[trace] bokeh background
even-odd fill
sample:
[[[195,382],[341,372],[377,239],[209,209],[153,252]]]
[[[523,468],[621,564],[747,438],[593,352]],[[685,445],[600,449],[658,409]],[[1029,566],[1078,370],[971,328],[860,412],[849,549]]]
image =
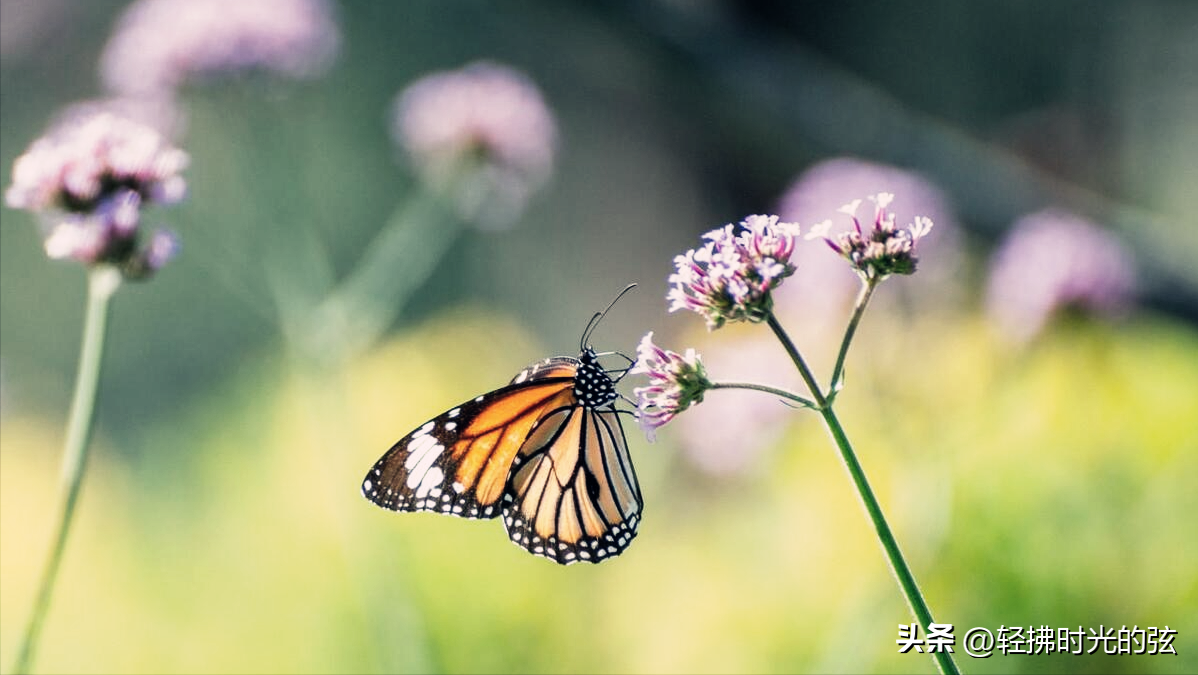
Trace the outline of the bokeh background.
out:
[[[699,317],[665,312],[671,257],[697,244],[700,233],[752,213],[781,213],[806,225],[831,217],[840,203],[890,188],[900,220],[935,212],[919,275],[883,284],[854,345],[840,413],[938,620],[958,626],[1172,627],[1177,656],[957,656],[966,672],[1192,672],[1198,669],[1198,329],[1198,223],[1192,204],[1198,169],[1198,4],[1174,2],[560,2],[518,2],[344,2],[331,6],[336,47],[325,70],[300,79],[245,73],[187,83],[176,142],[191,154],[188,201],[153,215],[181,235],[184,252],[153,281],[124,289],[115,300],[91,467],[38,659],[43,672],[933,672],[928,656],[896,653],[897,624],[911,620],[845,472],[817,418],[764,397],[715,392],[648,443],[628,429],[647,504],[639,538],[623,556],[602,565],[562,568],[514,549],[497,523],[382,512],[358,495],[361,475],[393,441],[441,410],[503,383],[528,362],[574,349],[586,320],[628,282],[640,282],[595,332],[595,346],[632,352],[646,330],[670,348],[697,347],[715,377],[791,385],[784,354],[759,325],[706,332]],[[437,246],[408,246],[394,268],[418,270],[409,292],[376,300],[390,308],[380,337],[334,358],[280,307],[303,308],[306,283],[349,276],[376,235],[422,187],[389,131],[395,94],[420,77],[485,59],[523,71],[540,89],[558,124],[553,173],[506,229],[465,227]],[[45,259],[32,215],[3,207],[0,259],[0,669],[10,668],[56,517],[62,430],[74,375],[84,297],[83,270]],[[106,94],[96,66],[127,3],[8,0],[0,2],[0,184],[10,185],[12,163],[64,106]],[[815,241],[776,296],[782,318],[821,373],[828,372],[851,299],[852,275]],[[1018,224],[1033,216],[1089,224],[1016,248]],[[993,283],[1000,259],[1016,265]]]

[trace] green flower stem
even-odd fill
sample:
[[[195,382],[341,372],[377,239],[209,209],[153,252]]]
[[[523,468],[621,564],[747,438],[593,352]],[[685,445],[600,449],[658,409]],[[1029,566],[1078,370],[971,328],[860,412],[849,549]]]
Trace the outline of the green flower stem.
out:
[[[27,673],[31,668],[39,635],[48,609],[51,595],[60,565],[86,467],[93,425],[97,385],[102,364],[109,303],[121,280],[119,271],[109,266],[97,266],[88,273],[88,295],[80,357],[64,443],[63,482],[63,499],[58,528],[14,667],[14,673]]]
[[[843,369],[848,350],[858,325],[873,293],[878,284],[878,278],[871,278],[863,283],[855,304],[854,310],[846,329],[832,375],[830,382],[829,395],[834,397],[843,385]]]
[[[822,410],[827,407],[828,403],[810,369],[801,355],[772,312],[767,315],[767,323],[781,342],[792,360],[796,365],[802,378],[812,394],[816,410]]]
[[[818,409],[839,450],[843,461],[857,489],[859,495],[873,524],[891,567],[912,612],[927,633],[933,620],[931,612],[889,526],[844,430],[830,405],[819,389],[811,372],[791,340],[771,313],[767,319],[769,325],[793,359],[803,378],[810,388]],[[950,652],[933,652],[933,656],[941,673],[960,674],[959,670]],[[851,337],[851,329],[846,337],[845,345]],[[863,293],[864,298],[868,301],[868,293]]]
[[[397,209],[367,249],[360,262],[338,287],[324,299],[304,325],[306,335],[318,337],[315,354],[331,353],[339,357],[350,356],[371,346],[382,336],[405,307],[415,291],[429,278],[458,240],[466,225],[452,210],[451,205],[438,195],[426,192],[414,195]]]
[[[753,390],[771,394],[787,400],[793,401],[804,407],[817,409],[816,404],[812,401],[788,391],[761,384],[733,382],[712,382],[705,388],[709,390],[714,389],[742,389]]]

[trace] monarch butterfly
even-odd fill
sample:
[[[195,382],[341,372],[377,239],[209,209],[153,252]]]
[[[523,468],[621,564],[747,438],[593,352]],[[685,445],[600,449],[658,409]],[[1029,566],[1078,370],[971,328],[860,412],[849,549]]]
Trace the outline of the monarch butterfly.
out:
[[[511,541],[533,554],[566,565],[581,561],[597,563],[620,554],[636,535],[643,502],[619,416],[628,412],[616,409],[616,383],[628,372],[634,360],[617,352],[611,354],[628,360],[625,367],[608,371],[598,362],[601,356],[587,343],[590,335],[608,310],[595,314],[581,336],[579,357],[557,356],[537,362],[517,374],[509,384],[449,409],[399,440],[375,463],[362,482],[362,495],[378,506],[397,511],[429,511],[473,519],[501,516]],[[627,286],[607,309],[635,285]]]

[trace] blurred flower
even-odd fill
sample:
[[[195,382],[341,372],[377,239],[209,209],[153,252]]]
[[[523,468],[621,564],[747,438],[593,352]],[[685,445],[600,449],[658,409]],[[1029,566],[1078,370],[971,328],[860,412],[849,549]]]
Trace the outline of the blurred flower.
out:
[[[987,292],[988,313],[1002,329],[1017,340],[1023,341],[1037,334],[1054,313],[1064,308],[1074,308],[1108,316],[1116,316],[1128,310],[1135,294],[1136,274],[1132,258],[1114,237],[1093,223],[1077,215],[1057,209],[1048,209],[1021,217],[993,257]]]
[[[777,216],[750,215],[737,226],[729,224],[703,235],[708,243],[674,258],[676,272],[669,277],[670,289],[667,298],[671,303],[670,310],[687,309],[703,315],[710,330],[714,330],[729,321],[764,321],[772,307],[770,292],[796,270],[790,262],[800,227],[793,223],[780,223]]]
[[[110,90],[126,95],[143,95],[174,91],[188,79],[259,68],[296,79],[312,77],[326,71],[338,49],[340,38],[328,1],[324,0],[138,0],[124,12],[100,59],[101,77]]]
[[[104,200],[121,191],[133,191],[141,198],[160,203],[174,203],[184,196],[185,184],[179,172],[186,167],[188,160],[186,153],[169,145],[156,131],[142,124],[108,112],[65,117],[16,160],[13,169],[13,183],[4,195],[8,206],[36,211],[53,207],[75,213],[90,213]]]
[[[704,414],[682,416],[677,423],[683,456],[697,467],[711,474],[734,474],[752,467],[764,451],[777,441],[794,409],[758,391],[723,387],[703,400]],[[704,364],[711,370],[722,374],[721,379],[782,384],[792,391],[802,384],[774,338],[738,337],[712,344],[704,348]]]
[[[634,388],[634,394],[637,398],[638,418],[641,427],[650,441],[655,440],[655,431],[692,405],[702,401],[704,391],[711,386],[701,359],[694,349],[688,349],[685,355],[660,348],[652,342],[653,332],[644,336],[637,349],[638,358],[630,373],[647,375],[650,381],[649,386]]]
[[[437,189],[449,191],[466,215],[490,226],[505,226],[518,215],[530,194],[547,180],[553,165],[557,133],[555,120],[536,85],[523,74],[508,67],[488,62],[477,62],[456,70],[433,73],[418,80],[399,93],[394,105],[393,138],[410,155],[424,179]]]
[[[902,229],[896,228],[894,215],[886,210],[894,197],[892,193],[882,192],[868,198],[875,203],[873,230],[864,231],[855,214],[861,200],[854,200],[839,209],[853,220],[853,230],[830,237],[826,236],[831,226],[831,221],[825,221],[813,227],[807,235],[808,239],[823,237],[830,247],[848,261],[853,269],[865,280],[881,280],[893,274],[908,275],[915,273],[917,261],[914,250],[915,244],[933,228],[933,222],[927,217],[916,216],[913,223]]]
[[[156,233],[146,248],[138,249],[141,211],[145,203],[173,203],[182,199],[187,188],[181,174],[188,162],[187,154],[167,143],[154,129],[107,111],[66,116],[15,161],[12,184],[4,194],[8,206],[38,213],[42,218],[47,256],[56,259],[74,259],[87,264],[108,263],[121,266],[128,277],[141,279],[161,267],[177,248],[172,234]]]

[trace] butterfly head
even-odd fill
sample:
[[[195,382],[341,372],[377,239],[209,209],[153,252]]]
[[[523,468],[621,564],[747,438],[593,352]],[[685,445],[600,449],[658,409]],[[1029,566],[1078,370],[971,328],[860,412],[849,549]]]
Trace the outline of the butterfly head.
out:
[[[599,363],[598,356],[592,347],[586,346],[580,354],[574,386],[574,396],[582,406],[589,408],[598,408],[608,405],[618,397],[614,381],[603,367]]]

